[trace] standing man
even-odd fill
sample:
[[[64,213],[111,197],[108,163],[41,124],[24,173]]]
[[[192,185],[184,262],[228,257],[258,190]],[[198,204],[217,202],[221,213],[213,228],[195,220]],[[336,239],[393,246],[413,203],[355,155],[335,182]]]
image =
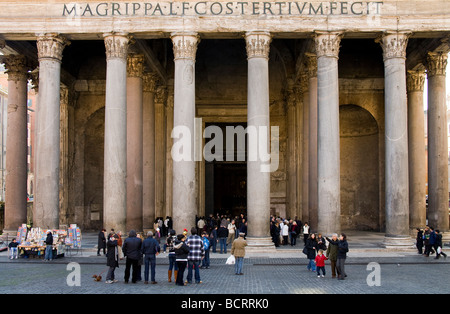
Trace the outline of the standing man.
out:
[[[103,254],[106,255],[106,237],[105,232],[106,234],[106,229],[103,228],[99,233],[98,236],[98,245],[97,256],[101,256],[100,254],[100,250],[103,249]]]
[[[151,284],[156,284],[155,274],[156,270],[156,256],[160,253],[160,248],[159,244],[156,239],[153,238],[153,232],[149,231],[147,234],[147,238],[143,241],[142,246],[142,252],[145,256],[144,260],[145,264],[144,277],[144,284],[148,284],[149,274],[149,268],[151,265]]]
[[[53,251],[52,253],[53,247],[53,238],[52,231],[48,231],[47,234],[46,241],[45,239],[46,247],[44,261],[49,261],[53,259]]]
[[[195,280],[197,284],[203,283],[200,279],[200,273],[199,269],[200,263],[204,255],[203,242],[201,237],[197,235],[197,229],[193,226],[191,230],[191,236],[187,237],[186,243],[189,248],[188,261],[188,268],[187,283],[192,283],[192,273],[193,267],[195,272]]]
[[[228,225],[228,232],[227,245],[233,243],[235,239],[236,230],[237,230],[235,223],[235,222],[234,218]]]
[[[141,239],[137,238],[136,230],[131,230],[129,233],[129,237],[124,241],[123,246],[123,253],[126,258],[126,264],[125,273],[124,277],[125,283],[128,283],[130,275],[130,270],[132,267],[132,283],[136,283],[138,278],[138,263],[142,256],[142,252],[141,249],[142,243]]]
[[[235,274],[238,275],[243,275],[243,263],[245,255],[245,248],[248,244],[247,243],[244,239],[245,233],[240,233],[238,239],[237,239],[233,242],[231,250],[231,254],[235,256],[236,261],[235,262]]]
[[[220,254],[225,253],[226,255],[227,251],[227,243],[226,243],[228,235],[228,230],[226,225],[221,224],[219,228],[217,230],[217,236],[219,240],[220,248]]]

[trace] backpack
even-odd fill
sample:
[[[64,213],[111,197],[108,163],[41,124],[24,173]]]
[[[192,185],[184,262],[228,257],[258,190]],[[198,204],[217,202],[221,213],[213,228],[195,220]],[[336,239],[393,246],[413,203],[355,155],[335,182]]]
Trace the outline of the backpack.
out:
[[[210,244],[209,240],[205,237],[202,238],[203,244],[203,248],[205,251],[209,249],[210,245]]]

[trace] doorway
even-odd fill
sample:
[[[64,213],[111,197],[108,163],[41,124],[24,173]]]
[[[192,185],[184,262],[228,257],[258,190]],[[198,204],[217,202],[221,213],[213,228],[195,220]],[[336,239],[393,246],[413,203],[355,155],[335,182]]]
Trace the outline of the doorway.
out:
[[[214,160],[212,161],[205,161],[205,213],[208,217],[211,214],[226,215],[232,217],[238,216],[242,214],[246,215],[247,211],[247,165],[246,161],[238,160],[237,155],[244,153],[246,157],[246,144],[244,152],[239,151],[237,145],[238,141],[235,135],[234,144],[234,148],[235,156],[234,161],[226,161],[226,145],[227,141],[226,136],[226,127],[230,126],[234,127],[241,126],[246,129],[246,123],[206,123],[205,127],[212,125],[220,127],[223,135],[223,161]],[[205,144],[209,142],[212,139],[205,139]]]

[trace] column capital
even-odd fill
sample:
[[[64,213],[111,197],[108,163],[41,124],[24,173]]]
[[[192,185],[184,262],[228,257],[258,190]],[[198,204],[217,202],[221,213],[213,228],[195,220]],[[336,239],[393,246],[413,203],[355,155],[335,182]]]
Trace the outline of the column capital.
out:
[[[158,81],[158,75],[154,72],[144,72],[143,75],[143,90],[144,92],[148,92],[155,93],[156,91],[156,84]]]
[[[269,59],[270,45],[272,38],[270,32],[266,31],[250,31],[245,33],[247,56],[248,59],[256,57]]]
[[[37,41],[38,57],[39,61],[44,60],[51,60],[61,62],[63,54],[63,51],[66,46],[70,45],[70,41],[69,41],[63,36],[59,34],[55,33],[44,33],[46,34],[41,34],[37,36]]]
[[[6,72],[8,75],[8,80],[11,81],[27,80],[28,76],[28,71],[30,68],[28,64],[28,61],[26,57],[22,55],[8,55],[3,58],[3,62],[5,63]]]
[[[144,55],[142,54],[128,54],[127,59],[127,76],[130,77],[141,77],[143,76],[144,64]]]
[[[314,34],[316,54],[318,58],[321,57],[331,57],[338,58],[341,38],[342,38],[343,34],[339,32],[328,32],[316,31]]]
[[[196,33],[171,33],[171,39],[173,44],[174,60],[183,59],[189,59],[195,61],[196,57],[197,46],[200,41],[200,36]]]
[[[306,68],[308,77],[317,77],[317,55],[313,53],[305,53],[306,63]]]
[[[383,50],[383,59],[385,60],[395,58],[399,58],[406,59],[406,49],[408,42],[408,40],[411,34],[410,32],[385,32],[378,38],[375,41],[381,45]]]
[[[161,104],[165,104],[167,99],[168,94],[167,87],[162,85],[160,85],[156,87],[155,99],[155,103]]]
[[[106,52],[106,56],[107,60],[114,59],[126,59],[128,54],[128,48],[130,43],[131,37],[128,33],[105,33],[103,35],[105,44]]]
[[[413,92],[418,91],[423,92],[424,88],[425,76],[425,71],[423,70],[409,70],[411,71],[407,71],[407,91],[409,92]]]
[[[30,72],[29,73],[29,79],[30,79],[32,84],[32,88],[34,89],[36,93],[38,93],[39,87],[39,67],[36,67],[35,69]]]
[[[429,77],[432,76],[441,75],[445,76],[446,74],[446,70],[448,55],[446,52],[428,52],[427,57],[427,64],[426,62],[427,73]]]

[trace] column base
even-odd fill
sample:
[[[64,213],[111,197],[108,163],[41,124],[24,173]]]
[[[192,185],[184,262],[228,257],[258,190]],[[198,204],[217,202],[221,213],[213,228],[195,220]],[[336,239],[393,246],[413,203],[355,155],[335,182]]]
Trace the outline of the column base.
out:
[[[445,232],[441,233],[442,235],[442,242],[443,246],[450,246],[450,232]]]
[[[247,241],[248,245],[246,248],[246,253],[276,253],[276,249],[271,237],[264,237],[260,238],[256,237],[247,237],[246,241]]]
[[[394,236],[386,235],[382,244],[382,246],[388,249],[415,249],[415,245],[414,241],[411,237],[407,236]]]

